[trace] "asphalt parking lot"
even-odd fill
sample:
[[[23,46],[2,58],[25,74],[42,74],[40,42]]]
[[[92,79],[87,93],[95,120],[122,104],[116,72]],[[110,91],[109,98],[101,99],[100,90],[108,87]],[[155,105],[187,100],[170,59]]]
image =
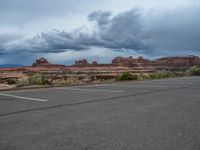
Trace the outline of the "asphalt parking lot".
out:
[[[160,80],[112,83],[112,84],[89,85],[68,87],[59,87],[42,89],[38,89],[0,92],[0,150],[200,150],[200,77],[185,77],[183,78]]]

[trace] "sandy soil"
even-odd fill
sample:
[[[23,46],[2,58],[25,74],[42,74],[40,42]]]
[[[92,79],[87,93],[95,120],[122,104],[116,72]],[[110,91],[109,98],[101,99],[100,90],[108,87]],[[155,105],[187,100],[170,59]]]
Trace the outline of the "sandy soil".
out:
[[[5,89],[10,89],[15,87],[15,85],[2,84],[0,82],[0,90]]]

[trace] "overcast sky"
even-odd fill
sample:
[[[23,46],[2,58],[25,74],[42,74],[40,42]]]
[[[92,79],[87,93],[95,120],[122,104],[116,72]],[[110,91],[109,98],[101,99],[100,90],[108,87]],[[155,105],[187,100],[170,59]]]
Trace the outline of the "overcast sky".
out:
[[[142,56],[153,59],[163,56],[174,55],[200,55],[200,0],[110,0],[37,0],[0,0],[0,64],[11,63],[30,65],[38,57],[46,57],[51,63],[58,63],[71,64],[77,59],[87,58],[89,61],[96,60],[102,63],[111,62],[111,59],[116,56],[127,56],[132,55],[133,57]]]

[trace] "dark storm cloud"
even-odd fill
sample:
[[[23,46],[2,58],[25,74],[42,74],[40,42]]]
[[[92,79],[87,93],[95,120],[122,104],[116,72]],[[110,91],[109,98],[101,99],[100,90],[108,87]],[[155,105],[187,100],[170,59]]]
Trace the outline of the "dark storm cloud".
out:
[[[108,48],[117,49],[123,49],[121,48],[137,50],[148,49],[148,47],[146,43],[146,38],[143,34],[143,26],[140,21],[140,14],[137,9],[125,12],[113,17],[109,22],[107,27],[100,31],[99,33],[103,41],[105,41],[104,46]]]
[[[189,54],[191,50],[192,51],[200,51],[200,29],[199,31],[200,23],[200,6],[198,3],[196,6],[192,6],[185,8],[179,8],[163,13],[160,15],[156,16],[154,13],[149,16],[147,16],[151,19],[145,23],[148,29],[148,30],[144,33],[150,37],[149,39],[154,47],[156,49],[161,51],[164,50],[173,50],[174,52],[179,51],[188,51]]]
[[[110,21],[110,18],[112,14],[111,12],[98,11],[94,11],[96,12],[93,12],[88,15],[88,19],[91,21],[97,21],[98,25],[101,26],[107,25]]]
[[[17,41],[11,42],[7,42],[0,47],[0,49],[5,50],[3,51],[8,53],[19,52],[36,52],[34,53],[43,52],[52,52],[56,53],[63,52],[67,50],[73,50],[78,51],[88,49],[92,46],[100,46],[102,45],[101,40],[97,37],[98,35],[94,33],[90,34],[81,32],[82,31],[66,32],[57,30],[53,30],[48,32],[37,35],[32,38]]]
[[[101,40],[103,41],[102,46],[107,48],[116,49],[124,49],[122,48],[128,49],[139,50],[144,49],[148,49],[148,47],[145,42],[146,38],[142,35],[142,31],[143,27],[140,21],[140,14],[137,9],[129,11],[120,14],[111,18],[111,14],[110,12],[106,12],[98,11],[91,13],[88,17],[90,21],[96,21],[99,28],[98,34]]]
[[[96,26],[94,30],[89,32],[86,32],[78,29],[74,31],[68,32],[56,30],[53,30],[49,32],[43,33],[32,38],[27,39],[14,42],[9,42],[0,47],[6,52],[22,51],[39,52],[52,52],[57,53],[62,52],[68,50],[73,50],[78,51],[88,49],[92,47],[100,47],[107,48],[115,50],[120,50],[127,49],[150,54],[163,51],[163,53],[167,53],[168,50],[176,52],[181,51],[188,51],[189,55],[193,51],[200,51],[200,29],[199,31],[200,21],[199,17],[200,13],[200,5],[193,6],[187,7],[174,9],[161,12],[163,13],[153,12],[153,11],[145,14],[137,9],[135,9],[121,13],[117,15],[114,15],[110,12],[96,11],[88,15],[89,22],[90,21],[96,22]]]
[[[33,50],[37,51],[39,48],[41,51],[48,52],[46,51],[55,52],[60,52],[65,50],[66,49],[72,49],[76,50],[85,49],[86,47],[87,46],[83,44],[78,42],[76,38],[71,34],[73,33],[61,32],[56,30],[52,30],[52,31],[46,33],[42,33],[39,35],[33,38],[26,41],[31,46]],[[40,45],[37,44],[40,43]]]
[[[104,42],[104,47],[115,49],[131,49],[137,51],[143,51],[146,53],[152,53],[156,52],[163,53],[167,54],[168,52],[176,54],[177,53],[186,52],[189,54],[195,51],[200,51],[200,41],[199,43],[200,35],[200,29],[199,31],[200,23],[200,6],[199,4],[186,7],[182,7],[161,12],[159,15],[157,11],[148,12],[145,16],[143,13],[136,9],[130,11],[124,12],[110,19],[109,16],[101,12],[97,13],[96,11],[94,16],[97,16],[96,21],[100,27],[99,20],[106,20],[105,28],[100,28],[99,35]]]
[[[5,46],[5,50],[10,51],[25,51],[25,50],[33,52],[41,51],[46,52],[60,52],[68,50],[66,49],[73,50],[81,50],[88,49],[93,46],[115,49],[124,49],[122,48],[128,49],[139,50],[147,48],[145,41],[146,40],[142,34],[142,26],[140,22],[140,15],[137,10],[132,10],[120,14],[111,18],[111,13],[107,12],[97,11],[89,15],[89,20],[97,22],[97,30],[92,31],[91,33],[85,32],[81,30],[77,30],[72,32],[66,32],[57,30],[53,30],[49,32],[43,33],[32,38],[23,40],[22,41],[12,42],[6,45]]]

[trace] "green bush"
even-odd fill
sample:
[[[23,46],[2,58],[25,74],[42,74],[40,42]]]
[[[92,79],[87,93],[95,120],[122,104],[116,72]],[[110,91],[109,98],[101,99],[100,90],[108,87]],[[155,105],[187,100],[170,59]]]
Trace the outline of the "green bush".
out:
[[[54,80],[53,84],[56,85],[65,85],[72,84],[74,82],[72,80],[68,79],[67,80],[63,79],[58,79],[60,80]]]
[[[119,81],[128,80],[137,80],[138,78],[138,76],[136,75],[134,75],[129,72],[124,72],[122,75],[117,77],[118,82]]]
[[[164,71],[159,71],[152,73],[149,75],[151,79],[161,79],[171,77],[175,77],[176,76],[174,72],[168,71],[162,70]]]
[[[144,80],[144,79],[140,74],[137,79],[138,80]]]
[[[45,80],[44,79],[42,75],[43,74],[36,74],[32,75],[29,79],[30,84],[33,85],[43,85],[47,84],[47,81]]]
[[[16,84],[16,81],[13,79],[8,79],[7,82],[7,84],[12,85]]]
[[[16,81],[17,87],[21,87],[30,85],[30,83],[28,79],[20,79]]]
[[[138,80],[146,80],[151,79],[150,75],[146,73],[147,74],[143,73],[138,76]]]
[[[190,68],[185,72],[189,75],[200,75],[200,67],[194,66]]]

